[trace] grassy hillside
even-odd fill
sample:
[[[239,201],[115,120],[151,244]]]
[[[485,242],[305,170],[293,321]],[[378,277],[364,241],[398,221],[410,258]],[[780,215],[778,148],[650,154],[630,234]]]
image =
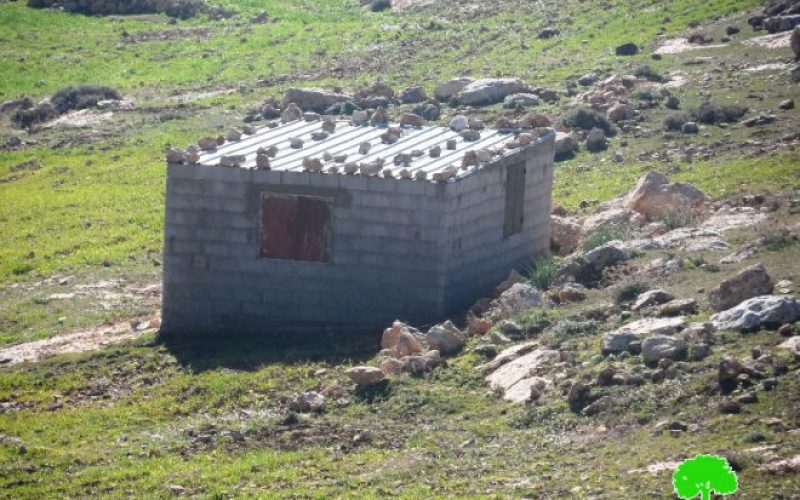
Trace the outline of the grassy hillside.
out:
[[[96,326],[147,319],[159,305],[141,289],[160,280],[166,146],[184,146],[240,123],[248,110],[294,86],[342,87],[347,93],[380,78],[398,89],[420,83],[430,94],[439,82],[457,76],[513,76],[564,94],[568,81],[590,72],[628,74],[647,64],[652,72],[685,83],[670,90],[682,102],[680,111],[645,106],[646,95],[632,97],[643,110],[642,122],[612,138],[608,152],[582,152],[556,166],[554,201],[579,217],[629,190],[644,171],[657,168],[675,180],[695,183],[715,202],[743,193],[778,192],[784,205],[761,226],[733,234],[727,252],[646,251],[631,262],[619,286],[589,291],[587,301],[516,319],[522,323],[548,325],[535,339],[569,354],[568,378],[591,382],[607,367],[646,377],[642,385],[601,388],[615,402],[609,410],[593,416],[575,414],[562,396],[529,405],[510,404],[487,391],[480,366],[486,360],[472,349],[487,339],[470,339],[464,353],[422,377],[401,376],[373,390],[354,389],[343,373],[352,365],[375,362],[376,339],[325,338],[323,349],[282,345],[262,339],[169,343],[152,334],[98,351],[0,367],[0,498],[87,497],[386,497],[670,498],[672,463],[699,453],[725,453],[739,468],[740,498],[792,498],[800,489],[798,474],[775,475],[759,469],[762,464],[796,455],[800,445],[800,385],[797,360],[776,345],[784,340],[772,331],[718,334],[710,358],[676,365],[673,376],[657,382],[638,356],[600,356],[600,336],[630,317],[627,308],[614,301],[619,287],[640,279],[701,303],[691,321],[705,321],[710,315],[705,292],[738,268],[762,261],[776,280],[791,279],[794,294],[800,292],[798,239],[782,236],[739,263],[719,268],[719,259],[755,239],[797,226],[800,216],[785,209],[800,187],[799,114],[777,109],[784,99],[800,100],[800,86],[787,83],[791,49],[742,44],[765,33],[752,32],[745,20],[762,5],[756,0],[463,1],[439,0],[425,7],[373,13],[354,0],[227,0],[219,3],[238,12],[234,18],[212,22],[205,15],[172,24],[165,15],[93,17],[26,8],[24,1],[0,2],[0,102],[27,95],[38,101],[67,85],[88,83],[111,86],[133,102],[132,109],[86,113],[100,121],[86,126],[18,130],[7,114],[0,114],[0,348]],[[775,359],[777,386],[737,415],[719,414],[718,365],[722,357],[750,358],[757,348]],[[718,104],[740,103],[748,108],[745,118],[774,114],[775,122],[763,127],[703,125],[697,136],[664,132],[663,119],[696,108],[709,99]],[[701,31],[720,41],[731,24],[742,29],[731,41],[651,60],[651,51],[663,41]],[[297,415],[287,403],[293,393],[328,390],[326,409],[319,415]],[[674,255],[684,267],[669,277],[652,277],[642,271],[655,259]],[[535,108],[558,122],[577,105],[567,97]],[[500,114],[515,114],[496,105],[468,111],[490,123]],[[636,42],[643,51],[634,57],[615,57],[615,45]],[[687,423],[684,433],[658,432],[662,421]],[[249,20],[263,9],[270,14],[266,24],[252,24]],[[537,33],[552,25],[561,35],[539,40]],[[441,124],[460,111],[443,104]],[[393,106],[389,112],[396,118],[409,106]]]

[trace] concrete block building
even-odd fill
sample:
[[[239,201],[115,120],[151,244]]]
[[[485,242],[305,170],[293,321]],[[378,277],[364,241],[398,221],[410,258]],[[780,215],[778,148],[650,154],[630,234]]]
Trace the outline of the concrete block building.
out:
[[[162,331],[169,335],[249,333],[266,335],[300,331],[379,331],[396,318],[423,326],[465,310],[474,300],[487,294],[515,268],[548,251],[554,142],[552,129],[533,134],[485,129],[464,134],[440,127],[353,126],[350,122],[295,121],[252,131],[203,154],[172,155],[168,162],[164,260]]]

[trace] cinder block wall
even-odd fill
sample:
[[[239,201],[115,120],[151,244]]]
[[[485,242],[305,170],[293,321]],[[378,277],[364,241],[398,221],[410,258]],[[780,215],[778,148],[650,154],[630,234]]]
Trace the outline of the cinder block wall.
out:
[[[506,164],[494,165],[454,183],[440,184],[407,180],[301,172],[252,171],[244,169],[180,165],[168,165],[164,261],[164,291],[162,309],[162,331],[169,335],[251,332],[265,334],[304,331],[376,331],[398,317],[418,325],[432,323],[465,308],[507,276],[510,269],[547,250],[549,243],[549,215],[553,168],[553,137],[503,162],[527,161],[524,225],[521,232],[504,239]],[[281,193],[326,197],[333,201],[331,263],[265,259],[260,256],[262,194]]]
[[[397,317],[432,322],[444,316],[444,281],[447,252],[445,237],[446,184],[314,173],[280,172],[197,166],[168,165],[164,263],[163,331],[167,334],[258,332],[262,333],[302,331],[372,329],[388,324]],[[323,263],[265,259],[260,256],[261,201],[263,193],[286,193],[329,197],[333,200],[332,263]]]
[[[488,295],[499,282],[506,278],[511,269],[524,267],[534,257],[546,254],[549,250],[550,220],[554,149],[554,134],[519,157],[506,158],[502,162],[480,171],[453,185],[455,191],[448,199],[448,261],[445,294],[445,309],[448,314],[466,309],[478,298]],[[508,237],[503,236],[506,202],[507,166],[524,160],[526,165],[524,203],[524,219],[521,231]]]

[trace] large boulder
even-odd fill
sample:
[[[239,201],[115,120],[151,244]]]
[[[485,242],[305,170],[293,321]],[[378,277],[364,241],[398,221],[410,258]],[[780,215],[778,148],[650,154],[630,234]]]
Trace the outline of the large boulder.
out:
[[[304,111],[312,111],[322,113],[329,107],[334,104],[350,99],[347,95],[331,92],[316,88],[290,88],[285,93],[282,105],[285,109],[291,102],[295,104]]]
[[[435,350],[444,355],[449,354],[453,354],[461,350],[465,344],[465,335],[449,320],[444,323],[431,327],[426,334],[426,342],[431,350]]]
[[[487,105],[502,102],[506,96],[513,94],[530,92],[530,87],[520,79],[504,78],[497,79],[480,79],[468,84],[463,88],[454,96],[458,102],[464,105]]]
[[[671,359],[676,360],[685,356],[689,345],[681,338],[664,335],[655,335],[642,341],[641,346],[642,356],[645,362],[650,363],[655,363],[662,359]]]
[[[427,100],[427,95],[423,87],[416,85],[418,86],[412,86],[405,89],[399,94],[399,98],[402,103],[407,104],[413,104],[422,102]]]
[[[716,287],[709,292],[708,298],[712,309],[716,311],[721,311],[732,308],[747,299],[758,296],[771,294],[773,287],[773,281],[762,264],[758,263],[741,270],[723,281]]]
[[[448,101],[465,87],[474,81],[472,78],[455,78],[439,84],[434,92],[434,97],[440,101]]]
[[[662,174],[651,170],[641,178],[634,190],[625,197],[623,202],[626,207],[643,215],[649,219],[653,219],[665,216],[672,212],[691,210],[700,206],[707,200],[704,193],[690,184],[682,183],[669,183],[668,179]]]
[[[536,349],[529,353],[518,356],[514,353],[516,357],[504,356],[505,360],[511,360],[501,365],[485,378],[491,390],[502,394],[504,399],[516,402],[525,402],[530,400],[534,394],[539,395],[552,386],[552,382],[541,376],[541,372],[546,368],[560,361],[560,355],[558,351],[547,349]],[[522,344],[527,348],[529,344]]]
[[[778,296],[772,295],[765,295],[748,299],[732,308],[716,314],[711,317],[711,321],[718,330],[732,330],[744,332],[756,330],[763,327],[773,327],[795,322],[800,318],[800,305],[794,297],[785,295]]]
[[[619,241],[612,241],[595,248],[584,254],[576,254],[565,260],[557,271],[554,282],[559,284],[571,281],[576,281],[584,285],[590,286],[597,282],[602,276],[603,270],[629,260],[632,255]]]
[[[559,255],[569,255],[577,249],[581,236],[581,225],[576,219],[567,217],[560,217],[555,215],[551,215],[551,227],[550,246],[552,251]]]
[[[543,295],[535,288],[529,284],[525,283],[515,283],[507,290],[502,293],[498,299],[498,306],[500,314],[504,317],[508,317],[520,315],[535,308],[545,306],[545,301]]]
[[[627,324],[615,330],[603,334],[602,339],[602,352],[607,353],[622,352],[624,351],[635,352],[641,349],[641,340],[648,335],[671,335],[683,329],[686,324],[685,317],[674,317],[672,318],[644,318]]]

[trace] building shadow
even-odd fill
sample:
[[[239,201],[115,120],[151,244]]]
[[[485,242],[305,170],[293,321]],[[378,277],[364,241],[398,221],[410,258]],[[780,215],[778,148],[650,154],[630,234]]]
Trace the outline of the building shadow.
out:
[[[322,362],[331,364],[363,362],[375,356],[380,349],[380,333],[348,333],[290,334],[261,335],[243,334],[209,335],[199,336],[175,336],[159,333],[156,342],[166,347],[175,357],[180,365],[195,372],[224,368],[243,371],[256,371],[267,365],[274,364],[313,362]]]

